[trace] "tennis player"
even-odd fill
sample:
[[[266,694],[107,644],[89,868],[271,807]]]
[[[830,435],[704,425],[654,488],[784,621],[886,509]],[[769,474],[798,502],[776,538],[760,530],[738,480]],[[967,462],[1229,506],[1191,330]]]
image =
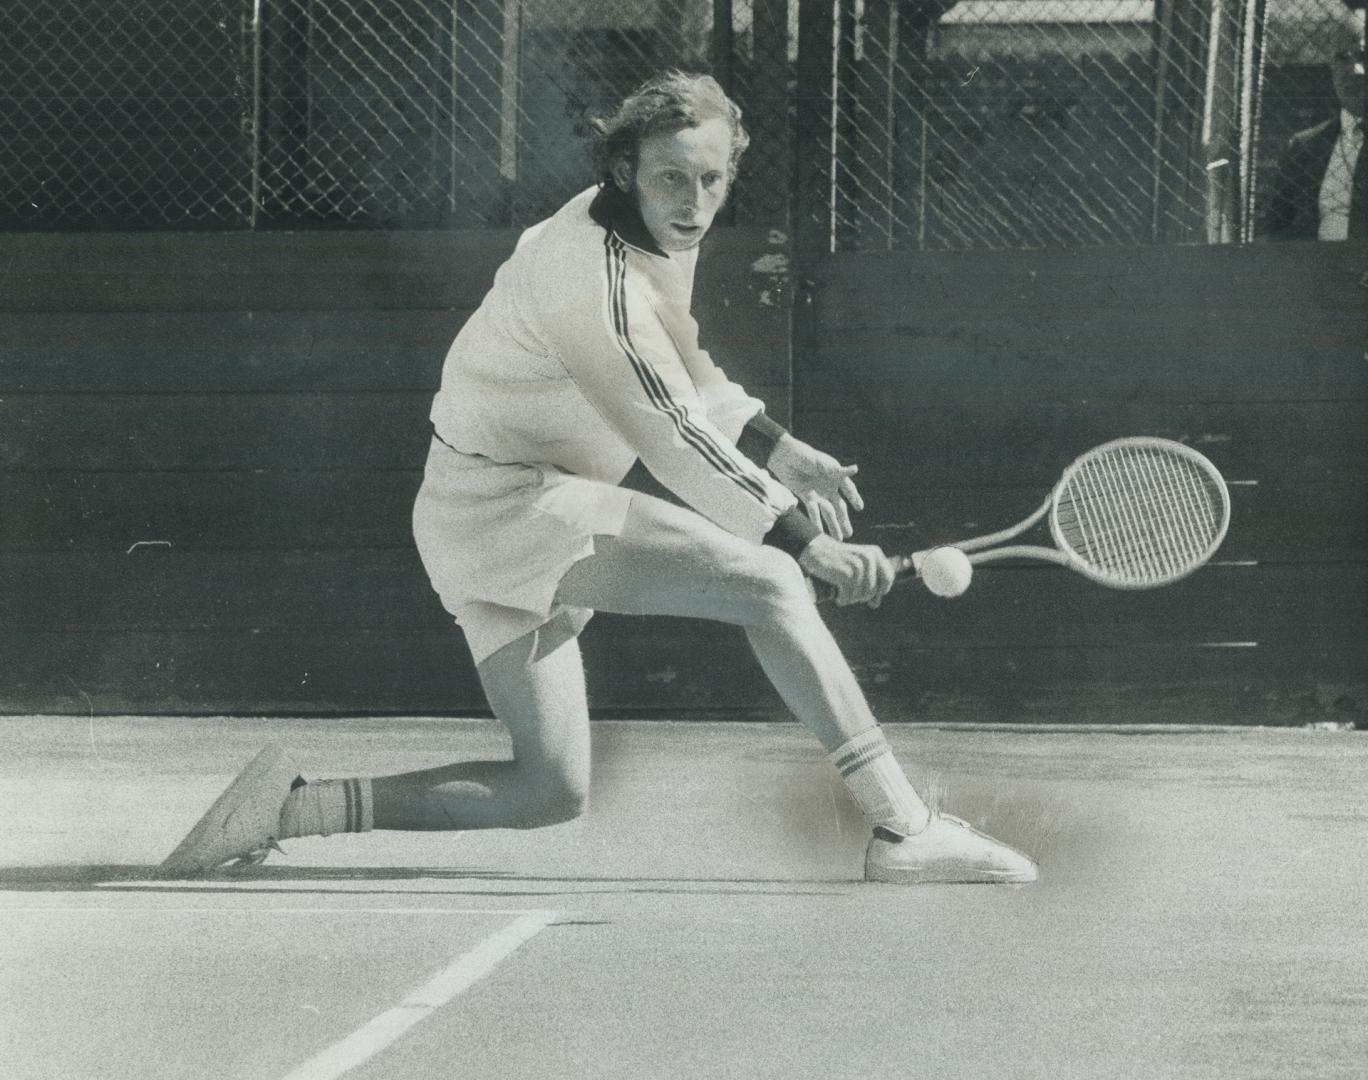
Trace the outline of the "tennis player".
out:
[[[491,707],[512,735],[512,760],[464,762],[401,775],[304,783],[282,749],[268,746],[244,771],[160,868],[167,875],[197,874],[232,860],[258,862],[282,838],[347,831],[527,829],[568,821],[583,813],[590,785],[590,728],[578,635],[594,612],[697,617],[741,626],[761,666],[790,710],[818,739],[871,825],[865,877],[890,882],[1026,882],[1037,877],[1033,861],[954,818],[932,813],[907,780],[813,599],[804,574],[834,587],[838,605],[877,604],[894,582],[891,564],[878,546],[851,544],[850,510],[862,508],[855,471],[786,432],[699,347],[690,305],[698,247],[726,199],[747,141],[739,110],[711,77],[668,73],[644,85],[592,129],[598,184],[525,233],[449,351],[431,413],[433,436],[413,519],[417,547],[441,603],[462,627]],[[619,486],[638,458],[687,508]]]

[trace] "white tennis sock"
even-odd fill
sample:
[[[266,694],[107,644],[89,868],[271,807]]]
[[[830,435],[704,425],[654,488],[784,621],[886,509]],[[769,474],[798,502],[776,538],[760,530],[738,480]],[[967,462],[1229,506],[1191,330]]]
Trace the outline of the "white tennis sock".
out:
[[[930,810],[911,785],[892,752],[880,727],[876,726],[849,740],[828,754],[871,826],[876,829],[885,829],[904,837],[920,832],[930,820]]]
[[[296,786],[287,797],[281,812],[280,839],[307,836],[327,836],[337,832],[367,832],[373,829],[373,807],[372,782],[368,777],[350,779],[314,781]]]

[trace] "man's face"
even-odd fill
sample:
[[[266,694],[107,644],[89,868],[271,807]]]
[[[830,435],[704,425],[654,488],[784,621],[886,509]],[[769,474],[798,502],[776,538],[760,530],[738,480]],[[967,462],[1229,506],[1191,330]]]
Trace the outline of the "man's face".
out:
[[[641,141],[635,168],[623,162],[614,168],[614,177],[621,188],[635,194],[644,223],[659,246],[666,252],[687,250],[696,246],[703,238],[725,200],[730,179],[728,174],[731,151],[731,131],[725,119],[717,118],[704,121],[697,127],[649,136]]]

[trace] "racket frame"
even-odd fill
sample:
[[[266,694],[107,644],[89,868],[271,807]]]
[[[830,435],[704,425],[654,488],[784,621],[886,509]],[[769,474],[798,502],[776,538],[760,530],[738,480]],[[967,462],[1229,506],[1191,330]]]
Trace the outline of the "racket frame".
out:
[[[1134,436],[1114,440],[1089,449],[1067,466],[1047,498],[1033,513],[1014,526],[997,532],[939,546],[954,547],[965,553],[973,565],[1020,558],[1040,560],[1066,567],[1097,583],[1116,589],[1141,590],[1167,585],[1182,579],[1201,567],[1221,545],[1228,530],[1231,510],[1228,488],[1217,468],[1201,453],[1181,443],[1153,436]],[[1074,476],[1096,456],[1116,450],[1152,448],[1184,457],[1198,467],[1221,495],[1221,518],[1214,538],[1209,542],[1205,555],[1176,572],[1147,580],[1130,580],[1099,570],[1076,554],[1063,538],[1058,518],[1060,500]],[[1051,535],[1057,546],[1025,545],[996,546],[1025,532],[1048,515]],[[920,572],[921,562],[929,551],[920,551],[896,560],[896,569]]]

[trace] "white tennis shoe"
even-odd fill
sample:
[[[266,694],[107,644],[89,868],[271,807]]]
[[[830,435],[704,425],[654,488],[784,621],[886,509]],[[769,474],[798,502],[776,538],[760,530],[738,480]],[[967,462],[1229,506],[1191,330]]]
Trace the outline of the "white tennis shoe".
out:
[[[1028,883],[1038,879],[1038,867],[1028,856],[974,829],[961,819],[946,814],[934,814],[926,827],[914,835],[902,837],[885,829],[876,829],[866,851],[865,880],[899,884],[945,883]]]
[[[281,850],[277,842],[281,809],[298,775],[298,770],[279,746],[271,744],[249,762],[157,870],[157,877],[180,878],[206,873],[224,864],[251,865],[262,862],[271,850]]]

